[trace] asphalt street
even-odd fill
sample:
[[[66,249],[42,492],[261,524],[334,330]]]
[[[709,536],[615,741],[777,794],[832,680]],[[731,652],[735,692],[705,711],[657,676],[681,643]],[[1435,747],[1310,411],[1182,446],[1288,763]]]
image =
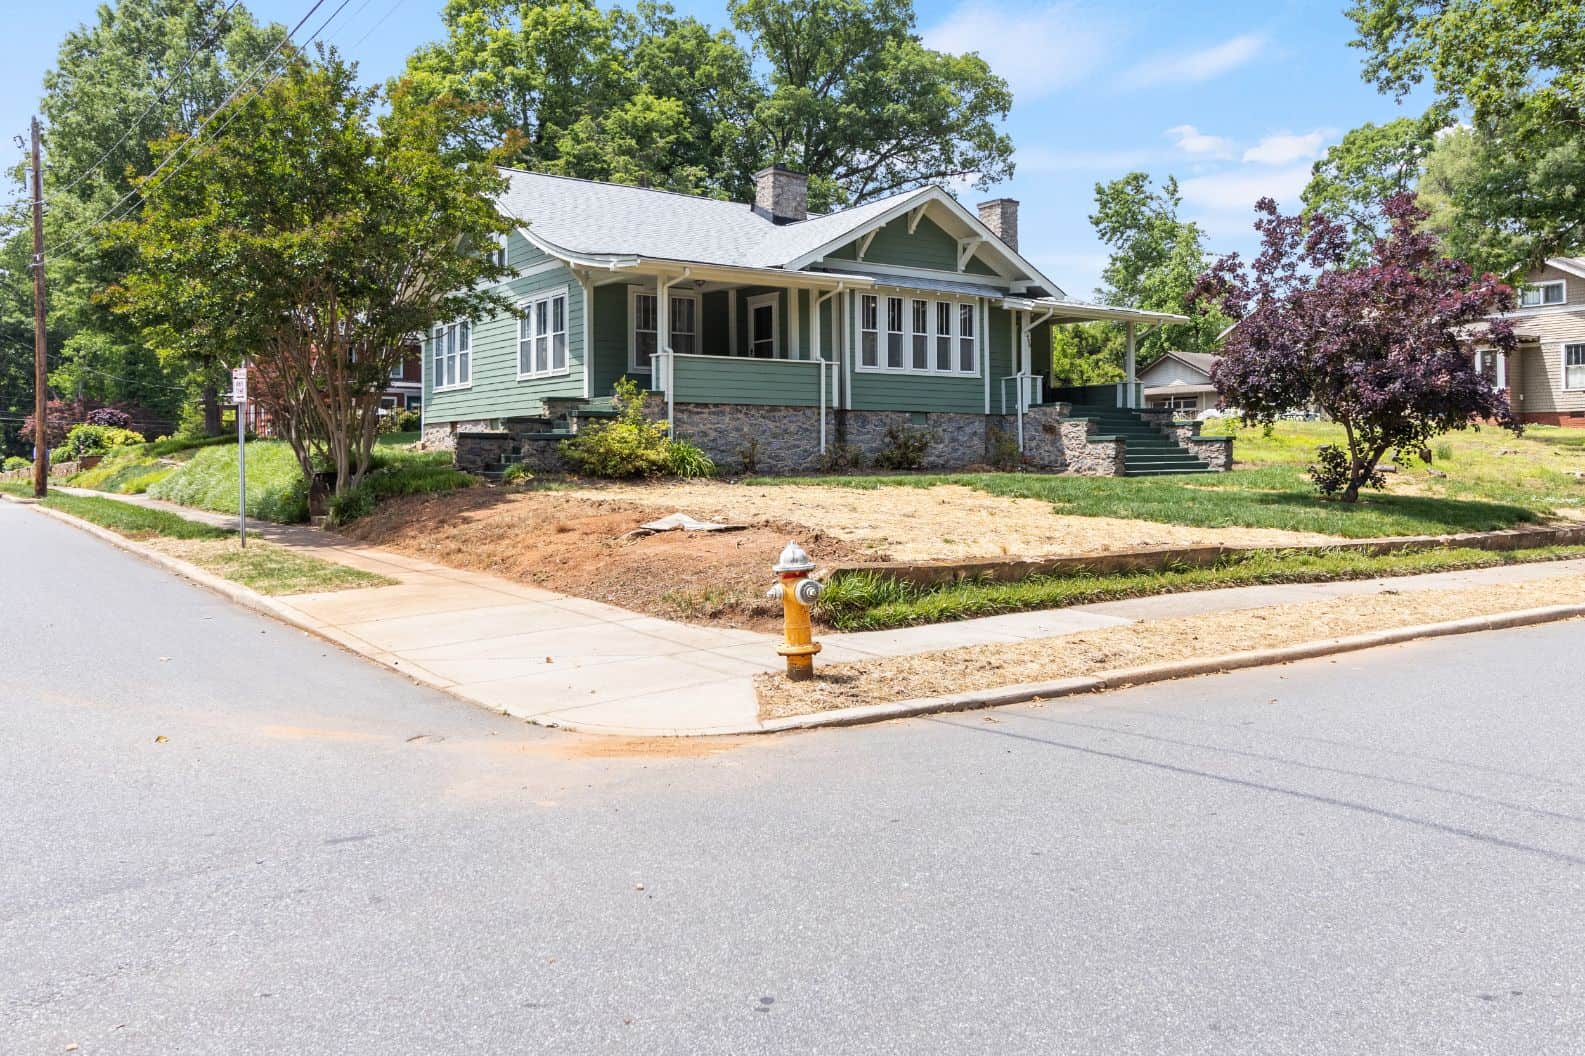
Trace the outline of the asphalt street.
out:
[[[0,1055],[80,1054],[919,1053],[1582,1053],[1585,1044],[1585,623],[1454,638],[1047,704],[773,738],[628,744],[543,730],[462,704],[234,605],[29,509],[0,504]]]

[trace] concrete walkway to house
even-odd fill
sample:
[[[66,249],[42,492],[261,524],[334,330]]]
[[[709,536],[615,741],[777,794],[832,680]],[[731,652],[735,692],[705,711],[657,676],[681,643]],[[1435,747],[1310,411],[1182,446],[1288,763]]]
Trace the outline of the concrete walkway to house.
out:
[[[249,520],[249,534],[323,559],[395,578],[395,586],[271,597],[272,610],[314,633],[415,679],[486,707],[539,723],[601,733],[641,736],[743,732],[760,724],[752,676],[783,667],[772,634],[676,622],[355,543],[326,530]],[[1392,591],[1405,593],[1537,580],[1585,570],[1585,559],[1371,580],[1234,588],[1173,594],[886,631],[822,635],[822,663],[921,653],[976,644],[1007,643],[1131,623]],[[204,523],[234,528],[235,516],[203,512],[138,495],[116,495],[59,487],[66,493],[107,498],[164,510]]]

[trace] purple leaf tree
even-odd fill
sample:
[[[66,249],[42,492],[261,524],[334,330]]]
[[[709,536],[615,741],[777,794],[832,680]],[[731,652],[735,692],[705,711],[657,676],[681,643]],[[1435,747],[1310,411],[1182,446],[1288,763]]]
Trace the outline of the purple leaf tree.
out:
[[[1518,431],[1507,398],[1475,364],[1476,348],[1512,353],[1517,345],[1510,323],[1488,317],[1514,307],[1513,291],[1489,273],[1476,278],[1468,264],[1443,257],[1437,238],[1421,227],[1426,214],[1408,194],[1384,202],[1391,232],[1372,247],[1367,263],[1350,268],[1347,226],[1325,216],[1283,216],[1269,197],[1256,203],[1262,250],[1249,267],[1234,253],[1220,259],[1196,281],[1194,300],[1215,305],[1241,321],[1229,333],[1211,378],[1227,403],[1240,409],[1245,422],[1267,424],[1287,412],[1316,406],[1344,429],[1348,449],[1323,448],[1310,472],[1323,492],[1353,503],[1364,486],[1382,486],[1378,465],[1389,450],[1428,457],[1429,438],[1488,419]]]

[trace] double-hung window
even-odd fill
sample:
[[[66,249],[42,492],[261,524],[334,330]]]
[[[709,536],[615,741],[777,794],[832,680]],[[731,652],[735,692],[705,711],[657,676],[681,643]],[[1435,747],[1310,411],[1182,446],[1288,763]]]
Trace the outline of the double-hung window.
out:
[[[1497,389],[1507,388],[1506,369],[1506,357],[1500,351],[1493,349],[1480,349],[1475,352],[1476,369]]]
[[[453,323],[436,326],[431,335],[433,371],[432,376],[432,389],[437,390],[465,387],[471,384],[471,325],[466,319]]]
[[[568,301],[566,288],[535,294],[521,305],[519,317],[518,352],[518,378],[523,379],[565,373],[568,369],[568,326],[567,317]]]
[[[1520,294],[1520,306],[1526,308],[1562,305],[1566,299],[1566,288],[1564,280],[1554,280],[1546,282],[1528,285],[1522,288]]]
[[[1563,372],[1564,388],[1570,390],[1585,389],[1585,343],[1576,343],[1563,346]]]
[[[658,294],[636,290],[631,294],[630,370],[649,373],[653,355],[661,349],[658,332]],[[699,302],[697,297],[687,294],[670,294],[669,299],[669,349],[680,354],[696,354],[698,350],[698,332]]]
[[[976,302],[860,294],[858,298],[858,368],[863,370],[942,375],[978,375],[978,311]]]

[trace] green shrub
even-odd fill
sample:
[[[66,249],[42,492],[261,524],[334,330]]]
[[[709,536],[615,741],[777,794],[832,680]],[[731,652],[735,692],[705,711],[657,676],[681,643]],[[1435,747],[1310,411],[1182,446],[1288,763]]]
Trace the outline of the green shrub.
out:
[[[990,463],[995,469],[1003,471],[1013,471],[1021,468],[1023,460],[1016,437],[1006,431],[993,426],[988,431]]]
[[[308,513],[308,484],[289,446],[281,441],[257,441],[247,445],[247,512],[249,516],[281,523],[294,523],[306,520]],[[188,462],[149,488],[149,495],[184,505],[225,513],[236,513],[238,504],[238,480],[235,443],[226,446],[201,446]]]
[[[449,452],[405,453],[398,455],[377,452],[371,469],[357,487],[341,498],[331,498],[329,513],[332,523],[344,524],[368,515],[382,502],[398,496],[443,492],[473,486],[476,478],[452,466]]]
[[[853,445],[838,442],[829,445],[826,451],[819,456],[818,464],[821,472],[832,473],[841,473],[863,468],[864,460],[862,451]]]
[[[923,464],[925,454],[935,438],[929,430],[894,424],[886,429],[881,450],[875,455],[875,464],[881,468],[896,470],[911,470],[920,468]]]
[[[31,468],[32,464],[30,460],[16,456],[10,456],[5,458],[3,465],[0,469],[0,471],[9,472]]]
[[[106,454],[113,449],[141,445],[146,441],[142,435],[131,430],[109,425],[85,424],[74,425],[68,432],[65,441],[52,455],[54,461],[78,460],[84,457]]]
[[[716,468],[714,463],[703,450],[687,440],[672,439],[667,446],[667,460],[669,472],[674,476],[685,479],[704,478],[715,476]]]
[[[612,401],[620,417],[612,421],[592,424],[560,444],[561,453],[584,474],[606,479],[659,476],[671,471],[670,441],[666,424],[649,419],[644,413],[644,394],[632,380],[624,377],[616,383]]]
[[[511,484],[532,479],[532,474],[520,463],[511,463],[504,470],[501,477],[501,483]]]

